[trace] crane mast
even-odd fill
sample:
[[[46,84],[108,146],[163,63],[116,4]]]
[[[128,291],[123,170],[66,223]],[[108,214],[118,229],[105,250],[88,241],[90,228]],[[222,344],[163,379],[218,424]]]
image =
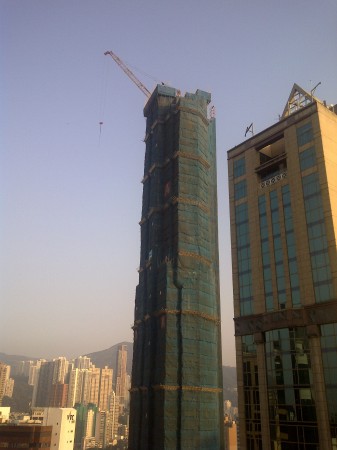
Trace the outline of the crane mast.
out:
[[[146,96],[148,98],[150,98],[151,94],[150,92],[144,85],[133,73],[117,55],[111,51],[106,51],[103,55],[108,55],[112,57],[113,59],[126,74],[138,87]]]

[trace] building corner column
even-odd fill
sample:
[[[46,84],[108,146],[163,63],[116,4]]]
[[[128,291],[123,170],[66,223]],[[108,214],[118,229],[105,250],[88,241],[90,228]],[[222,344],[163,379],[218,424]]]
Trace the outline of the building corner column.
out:
[[[318,430],[320,446],[320,450],[332,450],[332,444],[330,428],[330,423],[327,404],[325,385],[324,374],[322,360],[320,336],[320,328],[317,324],[307,326],[307,334],[309,341],[311,364],[315,397],[315,405],[317,417]]]
[[[265,450],[270,450],[270,441],[269,411],[268,392],[267,388],[266,367],[265,350],[265,346],[264,333],[259,332],[254,334],[254,341],[256,345],[257,351],[258,376],[259,380],[260,413],[261,419],[262,448]]]

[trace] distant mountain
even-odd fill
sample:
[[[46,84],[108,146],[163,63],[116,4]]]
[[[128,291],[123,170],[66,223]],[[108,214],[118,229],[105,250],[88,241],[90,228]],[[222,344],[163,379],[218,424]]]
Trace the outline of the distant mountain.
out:
[[[132,366],[133,344],[129,342],[122,342],[111,347],[105,350],[100,351],[91,353],[86,355],[91,358],[91,360],[96,366],[101,368],[105,366],[112,367],[114,370],[116,367],[116,363],[117,353],[119,346],[123,344],[128,346],[127,372],[131,375]],[[236,375],[236,367],[223,366],[223,384],[226,388],[231,390],[235,390],[237,386]]]
[[[117,353],[120,345],[127,345],[128,352],[127,363],[127,372],[131,375],[132,366],[133,344],[129,342],[122,342],[117,344],[116,344],[111,347],[107,349],[87,354],[84,356],[88,356],[96,367],[103,368],[107,366],[116,370]]]
[[[227,388],[236,389],[237,387],[237,374],[236,367],[226,366],[222,366],[223,372],[223,385],[227,387]]]
[[[20,355],[10,355],[0,352],[0,361],[8,365],[11,365],[16,362],[23,361],[27,361],[31,360],[34,361],[40,358],[32,357],[28,357]]]

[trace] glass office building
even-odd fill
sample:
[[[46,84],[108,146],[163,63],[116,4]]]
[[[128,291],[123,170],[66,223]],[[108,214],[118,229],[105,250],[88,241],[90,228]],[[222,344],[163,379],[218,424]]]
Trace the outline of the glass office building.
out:
[[[231,218],[234,305],[239,399],[239,422],[240,434],[238,448],[250,450],[337,449],[337,269],[336,246],[337,220],[337,106],[328,106],[295,84],[279,122],[258,134],[254,135],[228,152],[229,187]]]

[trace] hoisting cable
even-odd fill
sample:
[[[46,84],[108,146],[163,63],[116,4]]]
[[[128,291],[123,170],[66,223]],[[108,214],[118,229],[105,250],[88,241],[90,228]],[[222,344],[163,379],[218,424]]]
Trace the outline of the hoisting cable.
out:
[[[104,123],[105,115],[105,110],[107,94],[108,84],[108,73],[110,69],[110,66],[106,60],[104,67],[102,75],[101,84],[100,100],[99,109],[99,146],[100,146],[102,127]]]

